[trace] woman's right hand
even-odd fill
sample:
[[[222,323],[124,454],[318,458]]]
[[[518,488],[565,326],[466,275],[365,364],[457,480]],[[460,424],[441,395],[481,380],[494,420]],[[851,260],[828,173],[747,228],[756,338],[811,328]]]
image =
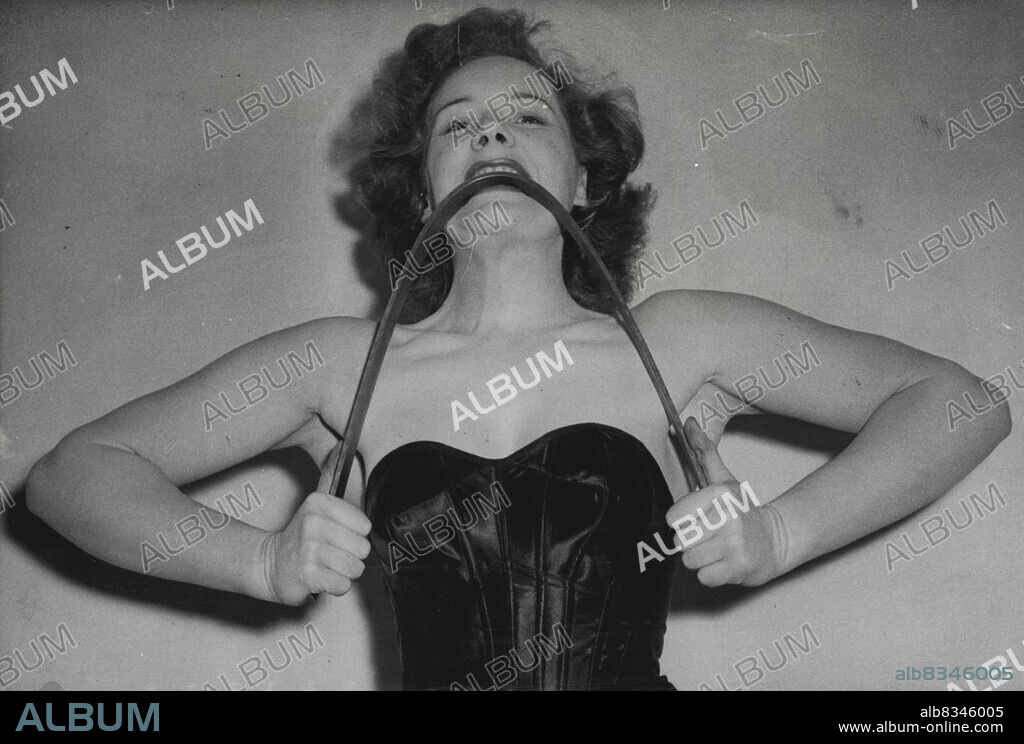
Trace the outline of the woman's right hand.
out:
[[[372,523],[359,508],[349,502],[316,490],[306,498],[289,523],[282,531],[268,535],[263,543],[261,554],[264,575],[271,597],[282,604],[300,605],[312,594],[325,593],[337,596],[346,594],[365,569],[364,561],[372,549],[367,537]]]

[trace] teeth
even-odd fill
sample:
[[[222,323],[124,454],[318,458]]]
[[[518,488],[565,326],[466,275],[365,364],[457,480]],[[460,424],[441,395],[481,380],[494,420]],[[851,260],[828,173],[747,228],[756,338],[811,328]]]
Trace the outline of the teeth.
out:
[[[486,166],[476,171],[475,176],[496,172],[518,173],[515,169],[509,166]]]

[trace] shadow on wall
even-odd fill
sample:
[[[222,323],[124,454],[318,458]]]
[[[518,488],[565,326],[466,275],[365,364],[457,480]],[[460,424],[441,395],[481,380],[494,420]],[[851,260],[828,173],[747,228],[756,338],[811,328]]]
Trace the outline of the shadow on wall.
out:
[[[354,242],[354,256],[355,268],[360,280],[373,291],[374,300],[367,317],[376,318],[382,314],[390,291],[385,258],[375,244],[373,217],[351,185],[359,182],[360,177],[368,171],[370,164],[369,147],[373,119],[371,94],[367,92],[355,102],[346,124],[338,126],[333,135],[328,156],[329,163],[350,185],[349,190],[334,194],[333,207],[335,216],[357,236]]]
[[[382,111],[383,97],[375,97],[372,85],[354,103],[346,123],[338,125],[332,137],[328,156],[329,164],[349,183],[349,190],[334,194],[333,205],[335,214],[340,221],[358,235],[355,244],[355,264],[359,278],[374,291],[374,302],[369,311],[369,317],[376,318],[382,314],[390,293],[390,285],[384,249],[376,243],[377,225],[362,196],[351,185],[361,183],[368,176],[371,165],[371,147],[376,129],[398,128],[401,111]],[[402,323],[414,322],[425,314],[418,308],[420,300],[415,285],[400,319]],[[386,57],[380,67],[382,79],[394,79],[396,71],[402,65],[403,51],[396,51]],[[420,187],[409,183],[406,196],[414,205],[420,202]],[[417,234],[409,233],[404,242],[411,246]],[[382,226],[381,231],[389,230],[388,226]],[[387,205],[376,205],[385,209]]]
[[[313,600],[298,608],[266,602],[241,595],[163,579],[114,566],[90,555],[62,537],[24,507],[24,489],[13,494],[17,508],[10,509],[0,524],[4,540],[13,542],[32,555],[46,568],[61,579],[97,595],[127,604],[146,606],[151,610],[185,613],[252,632],[261,632],[280,623],[296,624],[309,621],[315,607]],[[398,645],[391,609],[379,567],[370,559],[365,573],[345,599],[358,601],[368,626],[372,628],[371,652],[376,689],[398,689],[401,685]],[[296,447],[268,452],[207,479],[183,486],[187,492],[201,486],[215,478],[220,480],[252,467],[284,470],[301,484],[301,493],[311,493],[318,487],[319,471],[305,452]]]

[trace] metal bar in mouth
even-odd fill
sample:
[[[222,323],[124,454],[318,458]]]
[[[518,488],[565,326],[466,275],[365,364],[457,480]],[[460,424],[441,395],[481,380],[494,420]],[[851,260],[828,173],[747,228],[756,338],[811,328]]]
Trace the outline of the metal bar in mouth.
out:
[[[426,239],[434,235],[476,194],[485,188],[496,185],[509,185],[515,187],[545,207],[596,267],[609,287],[616,307],[615,316],[636,348],[657,392],[671,427],[671,436],[690,491],[708,486],[707,475],[684,434],[681,420],[650,350],[629,308],[606,266],[581,229],[553,195],[533,180],[517,174],[502,172],[493,172],[476,177],[456,187],[438,206],[421,230],[409,254],[409,262],[414,262],[423,249]],[[346,487],[370,401],[398,318],[408,296],[413,281],[401,279],[390,297],[384,312],[377,325],[360,378],[352,408],[342,440],[331,454],[327,471],[332,473],[329,493],[339,496],[338,489]]]

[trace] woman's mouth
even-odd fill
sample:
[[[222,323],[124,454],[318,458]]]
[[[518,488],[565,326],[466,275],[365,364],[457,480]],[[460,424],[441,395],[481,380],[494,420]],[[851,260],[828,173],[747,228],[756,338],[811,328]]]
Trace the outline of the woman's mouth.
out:
[[[497,160],[480,161],[470,166],[466,173],[465,180],[469,180],[477,176],[498,172],[499,173],[510,173],[520,175],[524,177],[529,177],[524,168],[516,160],[510,159],[495,159]]]

